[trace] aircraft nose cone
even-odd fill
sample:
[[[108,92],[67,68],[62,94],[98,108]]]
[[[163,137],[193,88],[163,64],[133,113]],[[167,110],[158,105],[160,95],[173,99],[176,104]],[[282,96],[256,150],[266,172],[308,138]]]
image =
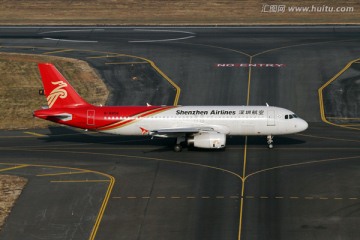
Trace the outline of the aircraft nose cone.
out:
[[[293,123],[295,124],[293,125],[294,129],[294,133],[296,133],[304,131],[308,128],[308,123],[304,120],[299,118],[295,120],[297,121]]]
[[[301,131],[305,131],[308,127],[308,123],[304,120],[301,119],[301,122],[299,124],[299,130]]]

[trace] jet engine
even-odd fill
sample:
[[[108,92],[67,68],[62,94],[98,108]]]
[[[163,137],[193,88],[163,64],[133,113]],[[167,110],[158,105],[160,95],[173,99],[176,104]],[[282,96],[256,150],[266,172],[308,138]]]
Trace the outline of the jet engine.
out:
[[[224,148],[226,144],[226,135],[221,133],[215,132],[200,132],[198,133],[193,135],[189,137],[188,137],[187,141],[188,145],[193,146],[199,148],[210,148],[215,149]]]

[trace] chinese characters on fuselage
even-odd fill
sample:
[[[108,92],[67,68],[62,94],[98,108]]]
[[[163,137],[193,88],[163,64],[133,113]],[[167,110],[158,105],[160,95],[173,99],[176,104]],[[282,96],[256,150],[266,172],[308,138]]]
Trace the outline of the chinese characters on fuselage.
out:
[[[229,110],[213,110],[209,111],[191,110],[177,110],[176,113],[176,115],[236,115],[237,113],[237,111],[233,110],[227,111]],[[239,110],[238,113],[240,115],[264,115],[264,110]]]

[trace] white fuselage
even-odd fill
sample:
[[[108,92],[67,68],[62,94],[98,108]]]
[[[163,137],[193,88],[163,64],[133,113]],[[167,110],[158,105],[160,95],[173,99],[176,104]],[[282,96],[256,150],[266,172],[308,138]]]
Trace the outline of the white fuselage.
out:
[[[139,129],[145,129],[150,132],[159,129],[170,129],[198,127],[212,127],[214,131],[228,135],[279,135],[295,133],[303,131],[308,127],[307,122],[298,117],[292,112],[283,108],[268,106],[179,106],[162,111],[151,116],[139,117],[124,117],[118,116],[119,120],[123,120],[127,119],[132,120],[132,123],[121,127],[102,131],[108,133],[124,135],[140,135],[145,134]]]

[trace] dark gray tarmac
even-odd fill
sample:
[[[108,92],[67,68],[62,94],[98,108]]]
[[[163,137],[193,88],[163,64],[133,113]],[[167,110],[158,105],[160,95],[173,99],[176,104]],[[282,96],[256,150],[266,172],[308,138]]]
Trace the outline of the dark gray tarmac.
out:
[[[0,132],[0,173],[13,174],[27,177],[29,182],[0,233],[0,239],[357,239],[359,235],[360,213],[359,169],[360,149],[358,102],[359,74],[356,65],[348,67],[338,78],[334,78],[348,63],[359,58],[360,27],[287,28],[116,28],[44,27],[20,28],[0,28],[0,51],[42,54],[70,57],[85,60],[97,70],[111,91],[107,105],[163,104],[202,105],[274,105],[291,109],[310,123],[309,129],[301,134],[275,137],[275,149],[267,150],[265,137],[230,137],[225,151],[186,150],[181,153],[172,152],[172,140],[151,140],[145,137],[126,137],[89,133],[63,127]],[[324,107],[319,102],[319,88],[333,78],[323,93]],[[170,81],[178,85],[181,91],[178,99],[176,90]],[[282,67],[265,67],[260,64],[278,64]],[[323,123],[321,116],[322,110],[328,123]]]

